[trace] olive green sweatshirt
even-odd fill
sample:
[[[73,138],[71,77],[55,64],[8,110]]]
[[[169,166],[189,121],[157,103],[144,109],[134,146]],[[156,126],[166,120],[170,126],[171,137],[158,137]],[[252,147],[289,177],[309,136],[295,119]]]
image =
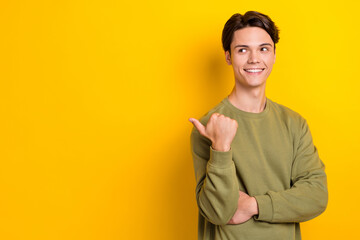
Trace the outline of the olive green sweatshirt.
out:
[[[268,99],[264,111],[260,113],[244,112],[233,106],[226,97],[221,103],[207,113],[200,121],[205,125],[212,114],[216,112],[236,120],[238,124],[237,132],[231,146],[231,150],[227,152],[214,151],[211,147],[211,141],[204,137],[194,128],[191,135],[191,146],[196,179],[196,198],[199,210],[198,239],[205,240],[286,240],[301,239],[299,222],[307,221],[321,214],[326,209],[328,197],[326,176],[323,163],[320,159],[316,148],[313,144],[312,137],[306,120],[293,111]],[[239,190],[244,192],[253,197],[257,200],[259,213],[244,223],[236,225],[226,225],[237,209]]]

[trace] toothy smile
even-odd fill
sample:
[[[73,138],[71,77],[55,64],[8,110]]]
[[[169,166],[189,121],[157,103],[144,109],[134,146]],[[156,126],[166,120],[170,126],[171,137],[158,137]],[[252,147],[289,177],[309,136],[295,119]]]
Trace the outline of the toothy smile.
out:
[[[244,71],[252,73],[256,73],[261,72],[266,68],[250,68],[248,69],[244,69]]]

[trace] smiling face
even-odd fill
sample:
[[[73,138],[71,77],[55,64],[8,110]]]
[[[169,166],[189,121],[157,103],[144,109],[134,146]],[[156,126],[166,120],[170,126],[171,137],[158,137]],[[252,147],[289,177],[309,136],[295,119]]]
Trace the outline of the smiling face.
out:
[[[250,88],[265,87],[266,80],[270,74],[275,60],[274,42],[272,40],[270,36],[264,29],[257,27],[248,27],[241,29],[234,32],[233,39],[230,46],[231,54],[227,50],[225,53],[227,63],[233,67],[234,75],[236,81],[236,85],[246,88]]]

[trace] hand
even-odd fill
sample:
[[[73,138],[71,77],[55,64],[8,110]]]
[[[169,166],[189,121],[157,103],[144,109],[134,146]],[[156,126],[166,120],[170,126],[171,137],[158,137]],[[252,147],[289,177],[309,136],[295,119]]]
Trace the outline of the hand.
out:
[[[230,221],[229,220],[228,224],[239,224],[245,222],[251,218],[253,216],[258,214],[258,207],[256,199],[241,191],[239,191],[238,207],[234,215]]]
[[[213,149],[219,151],[229,151],[232,142],[235,136],[237,130],[238,124],[236,120],[230,118],[218,113],[211,114],[211,116],[206,126],[202,125],[197,119],[191,118],[189,120],[195,127],[200,133],[203,136],[211,140]]]

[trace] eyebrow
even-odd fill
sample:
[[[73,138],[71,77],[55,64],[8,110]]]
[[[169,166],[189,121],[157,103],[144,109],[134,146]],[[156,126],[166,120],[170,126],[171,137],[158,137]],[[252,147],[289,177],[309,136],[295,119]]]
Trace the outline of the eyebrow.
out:
[[[265,46],[271,46],[272,48],[272,44],[268,43],[263,43],[259,45],[260,47]],[[237,45],[233,48],[244,47],[249,47],[249,45]]]

